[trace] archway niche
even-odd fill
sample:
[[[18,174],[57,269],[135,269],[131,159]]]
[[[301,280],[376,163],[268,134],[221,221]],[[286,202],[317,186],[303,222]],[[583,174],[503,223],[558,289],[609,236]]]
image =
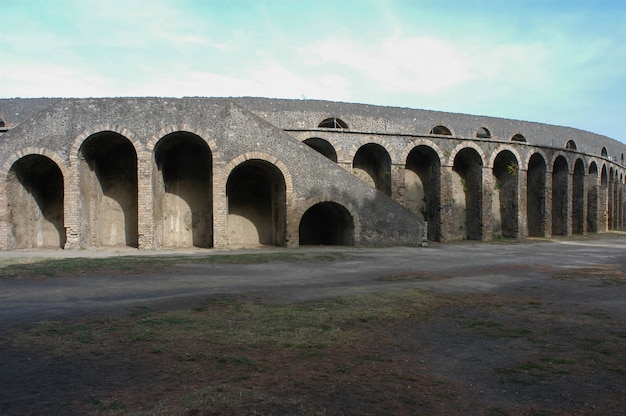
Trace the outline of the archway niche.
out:
[[[230,173],[226,186],[226,190],[228,201],[228,245],[243,246],[265,245],[284,246],[286,235],[286,187],[284,178],[281,171],[271,163],[261,160],[249,160],[239,165]]]
[[[162,137],[156,145],[154,151],[154,159],[156,166],[154,178],[154,199],[155,237],[159,247],[192,247],[207,248],[213,246],[212,173],[212,153],[206,142],[196,134],[185,132],[175,132]]]
[[[115,132],[107,131],[91,135],[82,143],[79,153],[80,197],[81,245],[91,247],[124,245],[134,247],[138,246],[138,206],[137,157],[135,148],[127,138]]]
[[[421,145],[412,149],[407,158],[405,166],[405,195],[406,207],[412,212],[420,216],[426,221],[428,221],[428,239],[436,241],[440,240],[440,160],[436,152],[431,148],[425,145]]]
[[[568,180],[569,174],[567,160],[562,156],[558,156],[554,163],[552,175],[552,235],[568,235],[567,221],[569,212],[568,205],[569,197]]]
[[[589,167],[588,174],[585,181],[586,182],[587,200],[587,231],[590,233],[596,233],[600,230],[598,229],[599,213],[599,205],[598,174],[598,168],[596,163],[593,161]]]
[[[334,202],[321,202],[314,205],[307,210],[302,217],[299,228],[299,245],[340,245],[349,246],[354,245],[354,234],[355,230],[353,217],[346,208],[339,204]]]
[[[572,189],[573,192],[572,197],[572,234],[583,234],[585,230],[585,170],[583,161],[581,159],[577,159],[574,166],[573,186]]]
[[[353,164],[354,173],[362,180],[369,184],[373,187],[389,196],[391,195],[391,159],[385,148],[378,144],[371,143],[361,146],[354,157]]]
[[[458,230],[460,238],[471,240],[482,240],[482,234],[481,220],[482,212],[482,160],[477,151],[471,148],[465,148],[458,152],[454,159],[452,181],[453,221],[457,222],[453,228]]]
[[[7,195],[9,221],[12,227],[11,246],[18,249],[39,248],[63,248],[66,241],[66,235],[64,225],[64,181],[62,173],[57,164],[47,157],[40,155],[27,155],[16,161],[9,171],[7,179]]]
[[[493,182],[494,184],[492,210],[493,208],[493,232],[494,236],[510,237],[517,237],[519,233],[518,228],[519,224],[518,219],[519,205],[518,188],[519,190],[518,177],[519,164],[515,156],[512,152],[506,150],[499,153],[494,162],[493,172]]]
[[[528,231],[530,237],[545,237],[546,231],[546,218],[545,214],[546,210],[546,162],[541,154],[536,153],[531,156],[529,161],[527,179],[527,201]]]
[[[330,160],[337,163],[337,154],[333,146],[327,140],[320,138],[310,138],[303,141],[303,143],[310,147]]]

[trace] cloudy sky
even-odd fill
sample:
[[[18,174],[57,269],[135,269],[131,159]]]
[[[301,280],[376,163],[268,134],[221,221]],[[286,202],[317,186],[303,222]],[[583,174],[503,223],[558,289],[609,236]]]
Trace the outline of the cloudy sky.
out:
[[[566,125],[598,133],[626,142],[626,1],[620,0],[122,0],[0,0],[0,97],[201,96],[258,96],[304,99],[325,99],[486,115]]]

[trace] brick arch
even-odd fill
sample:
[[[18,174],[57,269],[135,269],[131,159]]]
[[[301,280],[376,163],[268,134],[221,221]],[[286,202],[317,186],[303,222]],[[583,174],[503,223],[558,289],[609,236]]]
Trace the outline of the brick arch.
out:
[[[453,166],[456,155],[462,150],[468,148],[475,150],[478,154],[484,167],[485,167],[485,162],[486,158],[483,149],[478,145],[472,142],[465,142],[457,145],[451,152],[448,158],[447,163],[448,166]]]
[[[500,145],[492,152],[487,164],[486,167],[493,168],[496,159],[500,153],[504,151],[508,151],[512,153],[516,159],[518,165],[521,165],[522,158],[518,152],[514,147],[509,144]]]
[[[388,141],[383,138],[369,137],[358,139],[353,145],[346,156],[347,158],[346,160],[352,163],[356,154],[361,147],[368,144],[375,144],[379,145],[385,149],[389,155],[391,160],[391,165],[397,164],[401,164],[404,162],[398,159],[396,153],[393,149],[393,147]]]
[[[9,173],[15,163],[25,157],[34,155],[45,157],[54,163],[61,173],[63,183],[62,196],[62,208],[60,211],[63,216],[63,221],[58,226],[67,226],[68,210],[67,198],[70,188],[70,171],[68,166],[64,159],[58,154],[46,148],[40,147],[28,147],[19,150],[10,155],[0,169],[0,249],[8,249],[8,238],[6,247],[1,240],[8,237],[10,226],[10,213],[8,207],[8,192],[9,190],[7,186]],[[59,235],[61,247],[64,247],[67,237],[65,232],[60,232]]]
[[[339,164],[344,160],[345,152],[342,146],[342,142],[336,139],[336,135],[331,132],[320,131],[312,132],[308,131],[306,132],[302,132],[296,135],[296,139],[300,141],[301,143],[308,139],[313,138],[319,138],[328,141],[333,147],[337,155],[337,160]]]
[[[333,202],[339,204],[349,212],[353,219],[354,225],[354,241],[356,246],[360,242],[361,226],[360,218],[356,209],[349,201],[339,196],[331,195],[327,193],[323,193],[323,194],[310,198],[300,203],[294,211],[295,214],[294,223],[299,226],[303,216],[309,208],[319,203],[326,202]]]
[[[573,175],[573,171],[576,158],[573,159],[569,153],[561,150],[557,150],[553,155],[551,159],[548,167],[548,171],[551,173],[553,170],[554,164],[559,157],[563,156],[566,161],[568,165],[568,173]]]
[[[214,158],[217,158],[217,150],[218,148],[216,142],[205,131],[198,129],[186,124],[182,124],[180,125],[171,125],[160,130],[157,133],[150,137],[146,144],[146,151],[152,153],[154,152],[154,148],[161,138],[169,134],[183,132],[194,134],[205,141]]]
[[[442,121],[438,121],[440,122],[431,123],[429,128],[427,134],[436,134],[439,138],[440,136],[447,137],[456,137],[456,131],[451,126],[450,128],[450,124]],[[434,128],[436,128],[437,127],[443,127],[450,131],[451,135],[444,135],[433,133],[431,133]]]
[[[524,165],[519,167],[521,168],[519,169],[527,170],[530,162],[530,160],[535,154],[539,154],[543,159],[545,163],[546,171],[547,172],[551,171],[551,169],[549,169],[548,163],[550,159],[542,148],[534,147],[533,146],[532,151],[529,151],[524,160]]]
[[[144,147],[134,133],[129,129],[117,125],[107,124],[98,125],[84,131],[75,138],[69,154],[70,162],[70,166],[77,162],[80,149],[85,140],[95,134],[106,132],[112,132],[117,133],[129,140],[135,149],[136,154],[138,158],[144,151]]]
[[[290,198],[290,195],[294,195],[294,191],[293,178],[286,164],[276,157],[272,155],[262,152],[249,152],[240,155],[233,159],[224,166],[224,186],[226,185],[226,181],[236,167],[247,161],[254,160],[261,160],[269,163],[275,166],[280,171],[283,176],[285,183],[287,199],[289,202]]]
[[[30,155],[39,155],[44,156],[52,160],[59,168],[64,178],[66,192],[67,190],[67,184],[69,176],[69,168],[61,156],[54,152],[46,148],[40,147],[29,147],[20,150],[14,153],[6,159],[5,163],[0,170],[0,181],[4,184],[6,181],[8,173],[15,162],[24,157]]]
[[[438,145],[434,142],[430,140],[426,139],[416,139],[405,146],[405,147],[402,153],[400,162],[406,165],[406,160],[413,149],[420,146],[425,146],[431,148],[438,156],[440,161],[443,161],[445,158],[444,153]]]

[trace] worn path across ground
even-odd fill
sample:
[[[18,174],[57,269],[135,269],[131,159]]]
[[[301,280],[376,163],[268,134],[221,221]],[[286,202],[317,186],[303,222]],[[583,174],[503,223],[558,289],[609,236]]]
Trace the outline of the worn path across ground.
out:
[[[462,244],[436,244],[426,248],[410,247],[376,248],[302,248],[297,250],[306,254],[333,253],[337,259],[332,261],[275,262],[258,264],[177,264],[166,273],[108,275],[87,273],[69,278],[15,279],[10,278],[0,279],[0,328],[34,321],[127,310],[136,307],[164,304],[178,305],[219,294],[252,294],[269,300],[290,302],[325,297],[377,291],[399,286],[454,293],[503,292],[541,285],[563,285],[567,283],[548,278],[550,273],[576,268],[626,264],[626,237],[611,235],[603,238],[566,241],[505,244],[466,243]],[[104,257],[134,255],[166,256],[171,255],[209,256],[215,254],[260,252],[265,249],[228,251],[210,250],[140,252],[128,249],[88,251],[16,251],[0,252],[0,260],[23,257],[59,258],[74,257]],[[571,294],[586,302],[596,302],[617,314],[626,315],[626,302],[619,291],[599,293],[590,288]],[[266,249],[270,251],[280,251],[284,249]]]

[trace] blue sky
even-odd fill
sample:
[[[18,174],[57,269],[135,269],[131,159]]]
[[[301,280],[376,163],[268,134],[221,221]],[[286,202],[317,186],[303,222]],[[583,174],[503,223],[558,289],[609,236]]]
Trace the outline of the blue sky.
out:
[[[201,96],[254,96],[323,99],[437,110],[520,119],[576,127],[626,142],[626,4],[623,0],[333,0],[0,0],[0,97]]]

